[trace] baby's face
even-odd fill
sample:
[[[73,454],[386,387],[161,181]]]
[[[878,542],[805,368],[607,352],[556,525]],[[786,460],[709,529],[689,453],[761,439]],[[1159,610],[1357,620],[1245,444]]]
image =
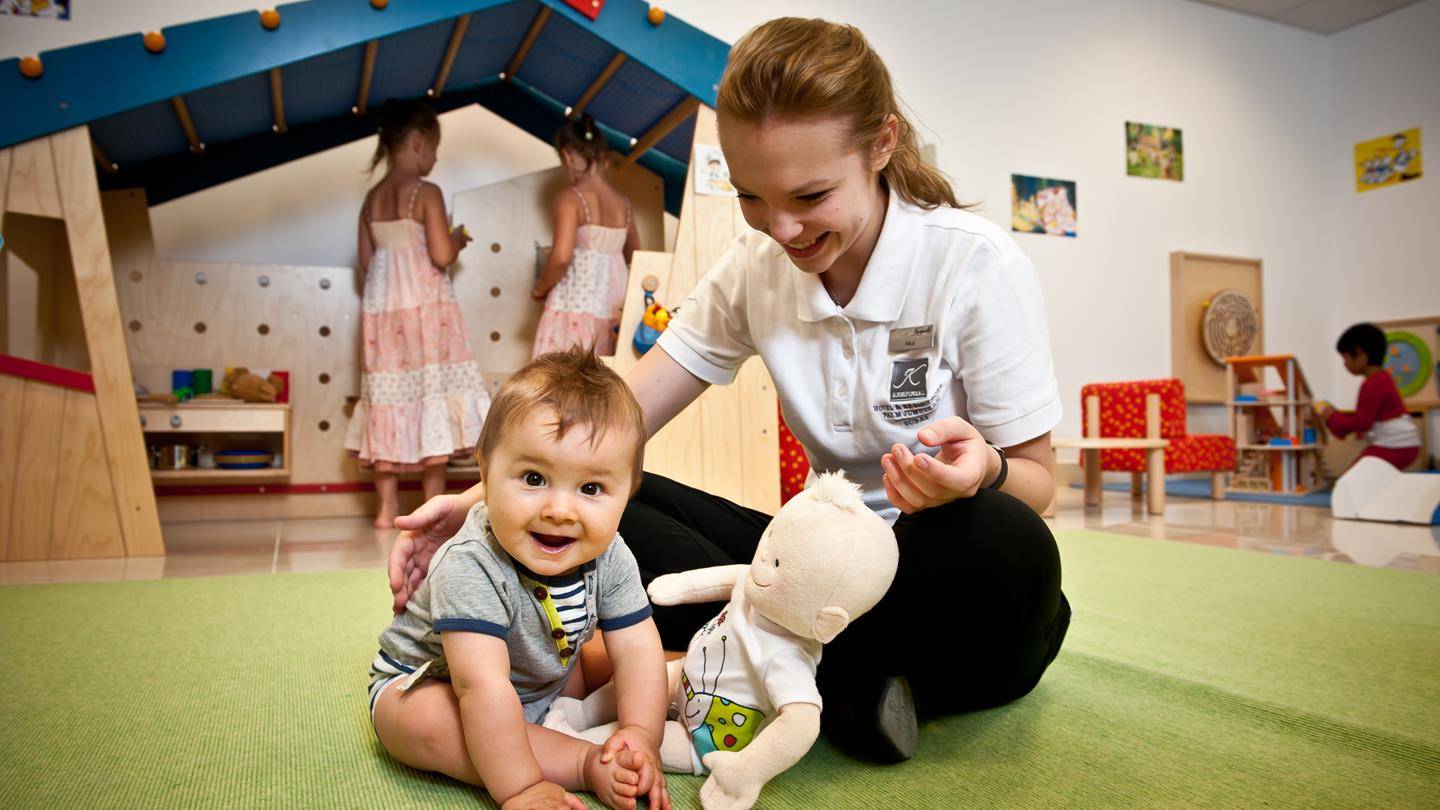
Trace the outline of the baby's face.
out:
[[[504,434],[485,466],[485,496],[492,528],[498,540],[514,560],[535,573],[550,576],[568,573],[603,554],[614,536],[631,491],[636,437],[628,430],[610,429],[592,448],[589,425],[573,425],[559,442],[552,436],[557,419],[552,409],[541,408],[530,414],[522,424]]]

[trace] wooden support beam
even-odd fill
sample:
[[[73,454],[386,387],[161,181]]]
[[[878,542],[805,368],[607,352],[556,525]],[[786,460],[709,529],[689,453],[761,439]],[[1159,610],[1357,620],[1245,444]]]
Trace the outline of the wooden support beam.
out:
[[[365,47],[357,104],[351,109],[354,114],[363,116],[367,110],[367,102],[371,87],[378,48],[378,40],[370,40]]]
[[[633,165],[640,157],[685,120],[695,113],[699,105],[699,100],[694,97],[688,97],[667,114],[639,139],[634,147],[620,162],[620,166]]]
[[[95,455],[108,466],[126,556],[157,556],[165,553],[134,392],[132,375],[116,291],[87,128],[81,127],[50,136],[74,275],[91,365],[103,450]]]
[[[171,99],[172,106],[183,129],[191,151],[198,154],[204,151],[204,144],[200,141],[198,133],[185,101],[180,95]]]
[[[547,6],[543,6],[537,14],[514,56],[513,56],[502,77],[505,81],[509,81],[514,77],[525,60],[551,14],[551,9]]]
[[[114,174],[118,172],[118,165],[111,160],[108,155],[92,136],[90,140],[92,152],[98,166],[107,174]]]
[[[47,139],[41,138],[15,145],[10,151],[11,155],[8,188],[8,198],[6,208],[11,211],[44,217],[61,218],[63,214],[51,147]]]
[[[270,68],[269,76],[274,123],[272,128],[275,133],[282,134],[288,130],[285,115],[281,72],[279,67]]]
[[[572,108],[569,117],[578,117],[586,107],[611,79],[627,59],[626,55],[622,51],[617,53],[585,91]]]
[[[458,18],[453,26],[450,38],[435,81],[429,92],[430,97],[439,97],[443,91],[445,85],[459,49],[462,43],[472,16],[467,14]]]

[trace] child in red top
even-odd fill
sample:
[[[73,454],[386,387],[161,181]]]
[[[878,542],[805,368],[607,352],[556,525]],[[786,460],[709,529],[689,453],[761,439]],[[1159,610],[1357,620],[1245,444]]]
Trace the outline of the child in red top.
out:
[[[1347,328],[1335,345],[1348,372],[1364,378],[1358,393],[1355,411],[1337,411],[1326,402],[1317,403],[1317,411],[1330,431],[1340,438],[1353,433],[1366,433],[1369,443],[1360,456],[1373,456],[1384,460],[1402,470],[1415,460],[1420,450],[1419,433],[1405,409],[1401,395],[1391,375],[1382,365],[1387,342],[1384,332],[1372,324],[1364,323]]]

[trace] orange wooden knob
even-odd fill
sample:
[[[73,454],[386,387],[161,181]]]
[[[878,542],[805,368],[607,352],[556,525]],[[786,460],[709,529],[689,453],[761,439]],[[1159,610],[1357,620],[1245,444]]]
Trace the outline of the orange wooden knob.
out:
[[[44,68],[42,63],[38,57],[30,56],[22,58],[19,64],[19,69],[22,75],[29,79],[38,79],[43,73]]]
[[[651,5],[647,13],[647,20],[654,26],[659,26],[663,21],[665,17],[665,11],[657,6]]]
[[[163,34],[157,31],[151,31],[144,34],[143,41],[145,49],[152,53],[160,53],[166,48],[166,40]]]
[[[381,10],[385,9],[388,5],[388,0],[370,0],[370,3],[374,9]]]
[[[281,21],[280,14],[274,9],[266,9],[260,13],[261,26],[267,30],[274,30],[279,27]]]

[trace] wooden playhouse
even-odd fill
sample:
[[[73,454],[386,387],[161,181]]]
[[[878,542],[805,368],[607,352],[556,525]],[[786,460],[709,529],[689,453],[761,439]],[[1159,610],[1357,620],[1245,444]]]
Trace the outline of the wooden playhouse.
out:
[[[148,206],[374,134],[366,112],[387,98],[425,98],[439,113],[478,103],[547,143],[562,120],[583,110],[596,118],[618,157],[617,180],[633,198],[646,250],[636,253],[621,331],[629,336],[644,308],[640,278],[655,275],[661,301],[679,301],[744,226],[733,198],[697,195],[689,165],[694,144],[715,144],[712,104],[729,46],[670,16],[656,23],[641,0],[572,3],[561,0],[449,0],[392,6],[381,0],[317,0],[67,48],[0,65],[0,96],[8,112],[0,131],[0,313],[0,561],[163,555],[162,520],[364,514],[369,478],[343,451],[347,403],[358,391],[359,285],[353,268],[190,262],[158,257],[151,241]],[[455,214],[477,240],[462,260],[455,284],[482,369],[496,382],[524,361],[534,317],[524,293],[533,277],[537,247],[550,238],[543,202],[558,181],[557,172],[543,172],[456,194]],[[647,449],[647,467],[756,508],[772,511],[779,505],[777,408],[764,366],[752,361],[733,385],[709,391],[654,438]],[[137,401],[137,386],[166,392],[173,368],[209,368],[217,381],[229,365],[286,371],[289,401],[268,406],[199,401],[164,405]],[[279,461],[257,469],[151,469],[155,450],[185,442],[266,447]],[[680,216],[673,251],[663,251],[662,211]],[[636,360],[624,339],[614,364],[623,371]],[[472,221],[467,210],[504,212]]]

